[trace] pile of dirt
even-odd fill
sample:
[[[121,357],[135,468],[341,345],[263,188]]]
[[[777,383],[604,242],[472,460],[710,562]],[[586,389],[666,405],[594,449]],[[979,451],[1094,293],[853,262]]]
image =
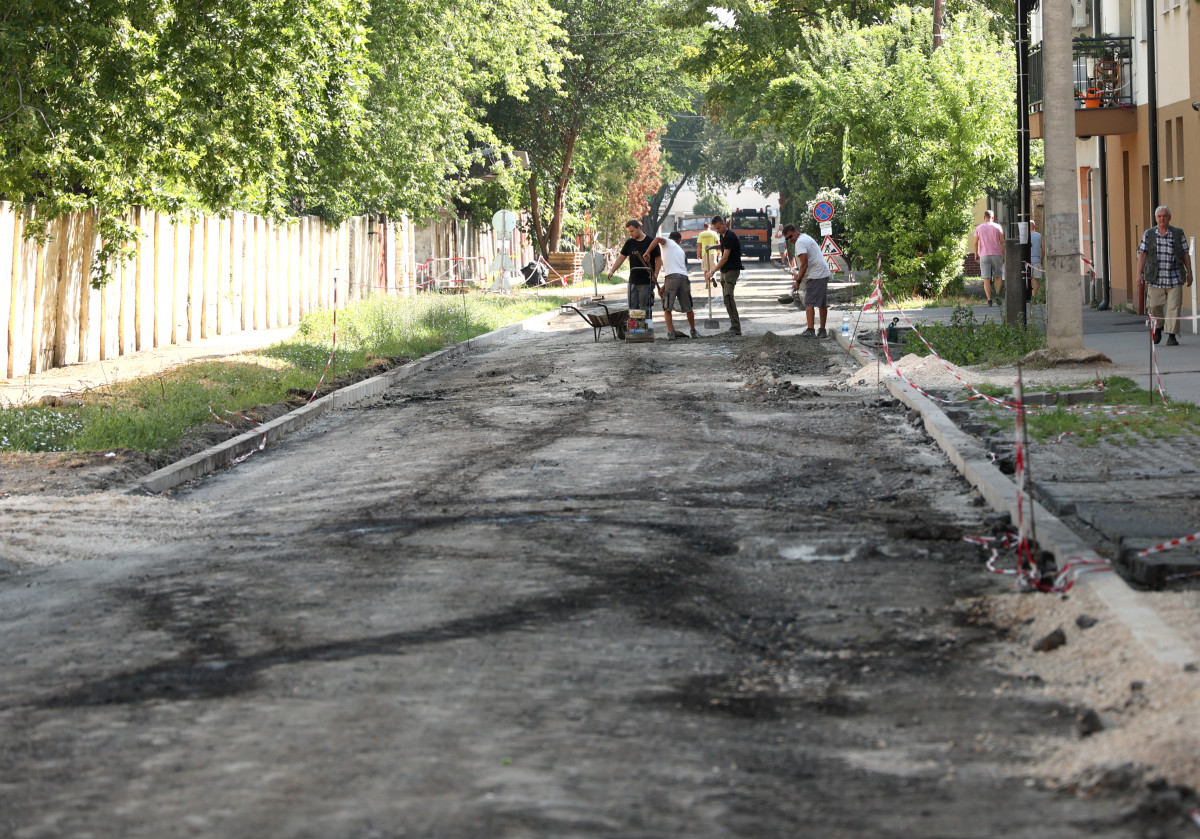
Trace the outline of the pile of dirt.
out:
[[[777,376],[794,375],[821,375],[831,370],[831,359],[827,347],[828,342],[797,336],[781,336],[769,331],[761,336],[747,342],[735,358],[734,363],[737,368],[745,373],[752,375],[758,371],[772,373]]]

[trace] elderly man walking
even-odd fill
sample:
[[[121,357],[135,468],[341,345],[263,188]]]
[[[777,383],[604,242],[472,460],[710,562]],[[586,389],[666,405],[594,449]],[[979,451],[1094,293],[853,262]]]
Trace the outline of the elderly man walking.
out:
[[[1168,336],[1167,346],[1178,346],[1179,317],[1182,300],[1182,287],[1191,285],[1193,281],[1187,257],[1188,245],[1182,229],[1170,225],[1171,213],[1166,205],[1157,207],[1155,214],[1156,226],[1145,231],[1138,249],[1138,266],[1139,286],[1148,286],[1146,305],[1154,326],[1153,340],[1155,344],[1160,342],[1164,329]]]
[[[992,210],[985,210],[984,221],[976,227],[974,232],[975,250],[978,258],[983,287],[989,308],[993,303],[993,291],[990,281],[995,278],[995,293],[1000,294],[1003,274],[1004,236],[1002,227],[994,221],[994,214]]]

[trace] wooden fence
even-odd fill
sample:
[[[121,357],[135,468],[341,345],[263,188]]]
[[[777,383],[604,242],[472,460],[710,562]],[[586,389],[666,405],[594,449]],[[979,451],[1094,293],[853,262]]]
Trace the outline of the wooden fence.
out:
[[[90,287],[90,267],[99,244],[95,211],[79,212],[51,221],[41,242],[26,235],[41,225],[33,209],[0,201],[0,327],[7,339],[0,342],[0,371],[13,378],[76,362],[113,359],[142,349],[294,324],[307,312],[333,306],[335,276],[339,279],[338,305],[378,292],[413,293],[415,228],[408,220],[386,224],[373,217],[358,217],[332,228],[316,217],[304,217],[282,224],[244,213],[186,221],[140,208],[131,209],[129,221],[143,232],[132,260],[110,264],[112,279],[100,289]]]

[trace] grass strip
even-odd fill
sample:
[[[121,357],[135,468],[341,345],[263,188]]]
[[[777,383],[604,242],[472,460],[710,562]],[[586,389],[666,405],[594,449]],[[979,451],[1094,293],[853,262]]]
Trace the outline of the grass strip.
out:
[[[1200,433],[1200,407],[1186,401],[1171,401],[1164,406],[1159,397],[1139,387],[1128,377],[1112,377],[1102,381],[1104,395],[1099,400],[1075,405],[1032,408],[1026,415],[1026,426],[1030,439],[1037,442],[1069,440],[1080,446],[1092,446],[1102,441],[1135,443],[1147,439],[1164,439],[1186,434]],[[1012,430],[1015,420],[1012,410],[992,406],[981,400],[970,404],[984,415],[997,431]],[[1039,388],[1043,393],[1096,387],[1096,381],[1083,384]],[[986,385],[977,389],[990,395],[1005,398],[1012,397],[1008,389]]]
[[[185,364],[155,375],[125,381],[75,395],[71,401],[83,403],[60,407],[29,406],[0,408],[0,451],[52,452],[127,449],[154,454],[177,445],[190,428],[220,421],[251,425],[238,416],[249,409],[309,397],[325,369],[333,342],[333,312],[321,311],[304,316],[293,339],[260,350],[226,359]],[[564,297],[509,297],[478,295],[422,295],[415,298],[371,297],[338,311],[336,359],[323,388],[336,378],[377,372],[560,306]]]

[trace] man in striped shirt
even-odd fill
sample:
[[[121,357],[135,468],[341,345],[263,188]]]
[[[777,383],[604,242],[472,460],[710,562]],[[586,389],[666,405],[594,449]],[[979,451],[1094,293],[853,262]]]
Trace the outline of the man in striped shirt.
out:
[[[1181,228],[1170,226],[1171,212],[1165,205],[1155,209],[1156,226],[1145,231],[1138,249],[1138,268],[1139,286],[1147,286],[1146,306],[1154,325],[1153,342],[1158,344],[1165,329],[1168,336],[1167,346],[1176,346],[1179,327],[1178,320],[1181,308],[1183,286],[1191,286],[1193,281],[1188,260],[1188,244]]]

